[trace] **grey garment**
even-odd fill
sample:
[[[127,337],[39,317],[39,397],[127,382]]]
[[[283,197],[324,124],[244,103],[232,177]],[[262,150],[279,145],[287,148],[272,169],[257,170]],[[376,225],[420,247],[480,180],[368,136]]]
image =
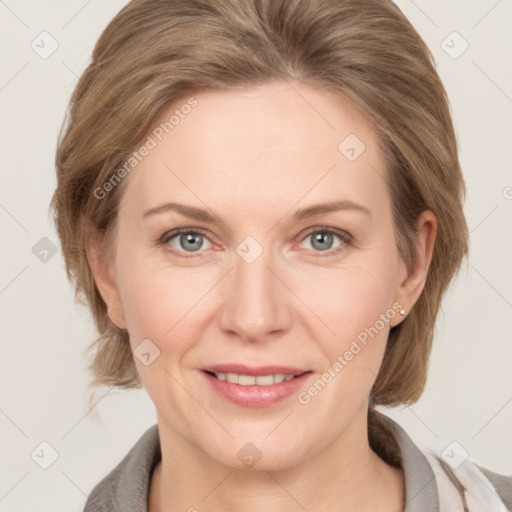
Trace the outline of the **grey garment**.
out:
[[[153,469],[161,459],[161,452],[158,428],[156,423],[146,431],[116,467],[93,488],[85,504],[84,512],[147,512],[148,492]],[[387,416],[383,415],[386,423],[391,429],[398,443],[402,465],[405,476],[405,497],[406,503],[404,512],[439,512],[439,503],[438,490],[434,474],[427,459],[400,425]],[[487,469],[477,466],[489,479],[508,508],[512,510],[512,478],[495,473]]]
[[[486,468],[476,465],[488,479],[493,485],[498,495],[506,506],[509,511],[512,511],[512,475],[508,476],[501,474],[496,473]]]

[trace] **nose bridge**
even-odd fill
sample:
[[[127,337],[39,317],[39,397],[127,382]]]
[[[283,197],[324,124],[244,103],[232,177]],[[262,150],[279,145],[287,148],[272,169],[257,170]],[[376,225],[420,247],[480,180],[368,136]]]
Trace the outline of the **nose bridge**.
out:
[[[248,340],[255,341],[279,329],[284,329],[285,307],[283,294],[283,286],[274,274],[271,251],[264,250],[260,244],[250,237],[237,246],[237,254],[233,270],[228,281],[228,287],[224,309],[221,316],[221,326],[224,330],[235,332]]]

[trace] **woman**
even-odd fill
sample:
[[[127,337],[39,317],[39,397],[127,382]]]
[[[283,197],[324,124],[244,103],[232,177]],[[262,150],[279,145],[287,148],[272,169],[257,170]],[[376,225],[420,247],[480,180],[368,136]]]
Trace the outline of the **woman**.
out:
[[[246,510],[454,511],[504,511],[512,506],[512,479],[481,467],[471,460],[457,463],[416,446],[402,428],[374,407],[415,403],[424,389],[435,320],[445,291],[467,252],[468,232],[462,209],[464,186],[447,98],[427,47],[399,9],[390,1],[132,0],[103,32],[71,99],[70,115],[57,151],[58,185],[52,204],[69,276],[90,307],[101,336],[94,342],[93,383],[130,388],[144,385],[156,407],[158,423],[148,430],[116,468],[91,491],[85,511]]]

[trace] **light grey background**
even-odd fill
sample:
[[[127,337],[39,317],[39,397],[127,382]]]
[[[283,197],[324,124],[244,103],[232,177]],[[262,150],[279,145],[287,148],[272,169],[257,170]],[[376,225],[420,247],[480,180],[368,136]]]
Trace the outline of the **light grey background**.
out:
[[[0,360],[1,383],[0,412],[1,446],[0,511],[81,511],[91,488],[115,466],[147,428],[156,422],[155,409],[144,390],[122,391],[105,389],[105,395],[90,412],[86,405],[88,377],[83,350],[96,334],[87,310],[74,303],[73,290],[66,278],[58,239],[46,210],[56,185],[54,158],[57,136],[71,92],[90,58],[94,43],[110,19],[127,3],[121,0],[60,1],[0,0],[2,65],[0,69],[1,157],[0,219],[2,230],[2,259],[0,279],[0,306],[3,336]],[[512,2],[508,0],[454,1],[398,0],[399,5],[432,50],[450,98],[460,146],[461,161],[469,193],[465,209],[471,232],[471,256],[447,295],[438,323],[427,389],[418,404],[384,411],[399,422],[417,443],[441,452],[455,440],[474,461],[506,474],[512,474],[512,184],[510,138],[512,131]],[[47,31],[59,44],[55,52],[44,60],[31,48],[32,41],[49,50],[49,39],[41,44],[42,31]],[[58,250],[43,263],[32,250],[46,236]],[[43,469],[33,460],[48,460],[51,449],[40,442],[47,441],[59,455],[49,469]],[[465,41],[470,45],[459,57]]]

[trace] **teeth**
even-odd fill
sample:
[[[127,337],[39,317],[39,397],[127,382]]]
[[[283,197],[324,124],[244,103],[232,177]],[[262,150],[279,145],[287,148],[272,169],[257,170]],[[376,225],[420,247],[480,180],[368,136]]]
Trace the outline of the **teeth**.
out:
[[[226,378],[227,381],[231,383],[235,383],[238,384],[238,380],[239,378],[238,374],[231,373],[227,373]]]
[[[274,374],[276,375],[255,376],[243,375],[232,373],[215,373],[215,376],[220,380],[241,385],[254,385],[267,386],[283,382],[284,381],[288,381],[294,378],[294,375]]]

